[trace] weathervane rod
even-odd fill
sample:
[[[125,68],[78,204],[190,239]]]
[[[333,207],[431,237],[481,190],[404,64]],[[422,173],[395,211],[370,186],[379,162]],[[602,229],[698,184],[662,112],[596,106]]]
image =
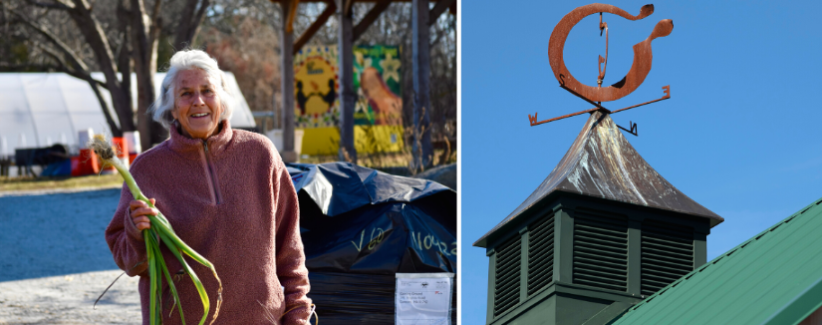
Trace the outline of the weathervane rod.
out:
[[[537,119],[537,113],[535,113],[533,117],[529,114],[529,119],[531,127],[532,126],[534,126],[555,121],[575,116],[580,115],[586,113],[590,113],[599,110],[599,108],[593,108],[591,109],[582,111],[566,115],[545,120],[541,121],[536,121]]]
[[[665,94],[666,95],[658,99],[638,104],[620,109],[611,112],[611,114],[613,114],[630,109],[638,107],[668,99],[671,97],[670,94],[670,85],[667,85],[662,87],[663,90]]]
[[[567,90],[573,94],[591,103],[597,107],[549,119],[541,121],[537,121],[537,112],[532,116],[528,114],[530,126],[534,126],[551,122],[575,116],[600,110],[608,114],[614,114],[634,108],[665,100],[671,98],[670,93],[670,84],[662,87],[663,91],[665,94],[663,97],[653,100],[638,104],[612,111],[609,110],[575,93],[571,90],[561,86],[562,88]]]

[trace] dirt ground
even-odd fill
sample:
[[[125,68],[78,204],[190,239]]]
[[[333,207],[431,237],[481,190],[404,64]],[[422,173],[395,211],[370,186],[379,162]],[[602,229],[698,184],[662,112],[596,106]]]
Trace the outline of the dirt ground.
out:
[[[119,198],[120,189],[65,191],[58,193],[43,191],[36,193],[0,193],[0,251],[0,324],[141,324],[137,279],[124,276],[114,285],[98,304],[96,309],[92,308],[94,301],[121,272],[114,263],[104,238],[104,231],[112,216]]]

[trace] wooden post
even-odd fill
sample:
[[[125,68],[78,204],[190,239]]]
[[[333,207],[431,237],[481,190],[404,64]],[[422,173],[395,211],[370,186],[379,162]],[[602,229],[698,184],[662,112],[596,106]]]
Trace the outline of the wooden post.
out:
[[[412,149],[413,155],[413,160],[410,167],[418,171],[431,165],[433,156],[431,140],[430,119],[431,106],[429,92],[430,60],[429,31],[429,0],[413,0],[412,9],[412,28],[413,32],[412,47],[412,60],[414,99],[413,108],[414,140]]]
[[[296,162],[298,158],[294,147],[295,143],[294,134],[295,125],[294,106],[294,78],[293,55],[293,33],[287,23],[285,18],[289,16],[292,6],[296,5],[296,1],[292,0],[286,0],[281,2],[281,17],[283,17],[283,23],[280,40],[281,52],[281,98],[283,137],[283,146],[280,153],[284,162]]]
[[[357,162],[357,154],[354,145],[354,112],[357,96],[354,90],[353,81],[353,18],[350,10],[346,12],[346,5],[345,0],[337,0],[339,28],[338,33],[339,77],[340,89],[339,93],[340,97],[340,109],[341,113],[339,126],[340,134],[339,160],[344,161]]]

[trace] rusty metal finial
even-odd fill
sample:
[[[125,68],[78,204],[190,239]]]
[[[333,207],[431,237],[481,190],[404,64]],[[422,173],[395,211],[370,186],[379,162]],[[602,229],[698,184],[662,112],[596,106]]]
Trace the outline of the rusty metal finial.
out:
[[[610,13],[634,21],[645,18],[655,12],[652,4],[643,6],[637,16],[631,15],[625,11],[612,5],[602,4],[590,4],[575,9],[562,18],[553,31],[549,40],[549,61],[555,76],[561,85],[559,86],[596,107],[590,109],[538,122],[536,112],[533,117],[529,113],[529,123],[533,126],[599,110],[608,114],[612,114],[670,98],[670,85],[663,86],[665,96],[658,99],[616,110],[611,111],[602,106],[601,102],[613,101],[626,96],[638,88],[646,78],[651,69],[652,57],[651,43],[654,39],[667,36],[672,32],[673,22],[669,19],[664,19],[657,23],[650,35],[643,41],[633,46],[634,54],[633,64],[627,75],[617,83],[603,88],[601,83],[604,78],[607,66],[608,50],[608,28],[607,23],[603,21],[602,13]],[[599,74],[597,80],[597,86],[593,87],[584,84],[577,80],[568,70],[564,62],[563,53],[565,43],[572,28],[585,17],[596,13],[600,13],[600,36],[605,33],[606,48],[604,57],[600,55],[598,59]],[[635,123],[632,129],[636,130]]]

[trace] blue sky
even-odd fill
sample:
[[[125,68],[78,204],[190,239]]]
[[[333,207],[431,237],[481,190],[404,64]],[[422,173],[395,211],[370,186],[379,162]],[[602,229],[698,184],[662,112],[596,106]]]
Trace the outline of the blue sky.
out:
[[[613,115],[615,123],[625,126],[631,121],[638,123],[639,137],[625,135],[637,151],[666,179],[689,197],[726,219],[708,237],[709,261],[822,196],[822,106],[818,97],[822,79],[822,30],[818,29],[822,1],[791,2],[790,6],[777,1],[655,1],[655,14],[636,22],[605,13],[610,32],[609,62],[604,84],[612,84],[628,73],[633,57],[632,46],[646,38],[660,19],[673,19],[674,29],[670,36],[653,40],[653,68],[641,87],[625,98],[602,104],[612,110],[661,97],[663,85],[670,85],[672,99]],[[554,26],[568,11],[591,2],[563,1],[531,1],[507,2],[474,0],[461,2],[461,192],[462,324],[485,324],[488,262],[484,249],[470,245],[510,213],[547,177],[583,127],[587,114],[530,128],[527,116],[538,111],[540,120],[587,109],[590,105],[560,89],[548,63],[547,43]],[[598,14],[585,18],[572,30],[565,48],[566,65],[575,77],[589,85],[595,85],[597,55],[604,55],[604,37],[599,37]],[[635,15],[646,1],[609,2]]]

